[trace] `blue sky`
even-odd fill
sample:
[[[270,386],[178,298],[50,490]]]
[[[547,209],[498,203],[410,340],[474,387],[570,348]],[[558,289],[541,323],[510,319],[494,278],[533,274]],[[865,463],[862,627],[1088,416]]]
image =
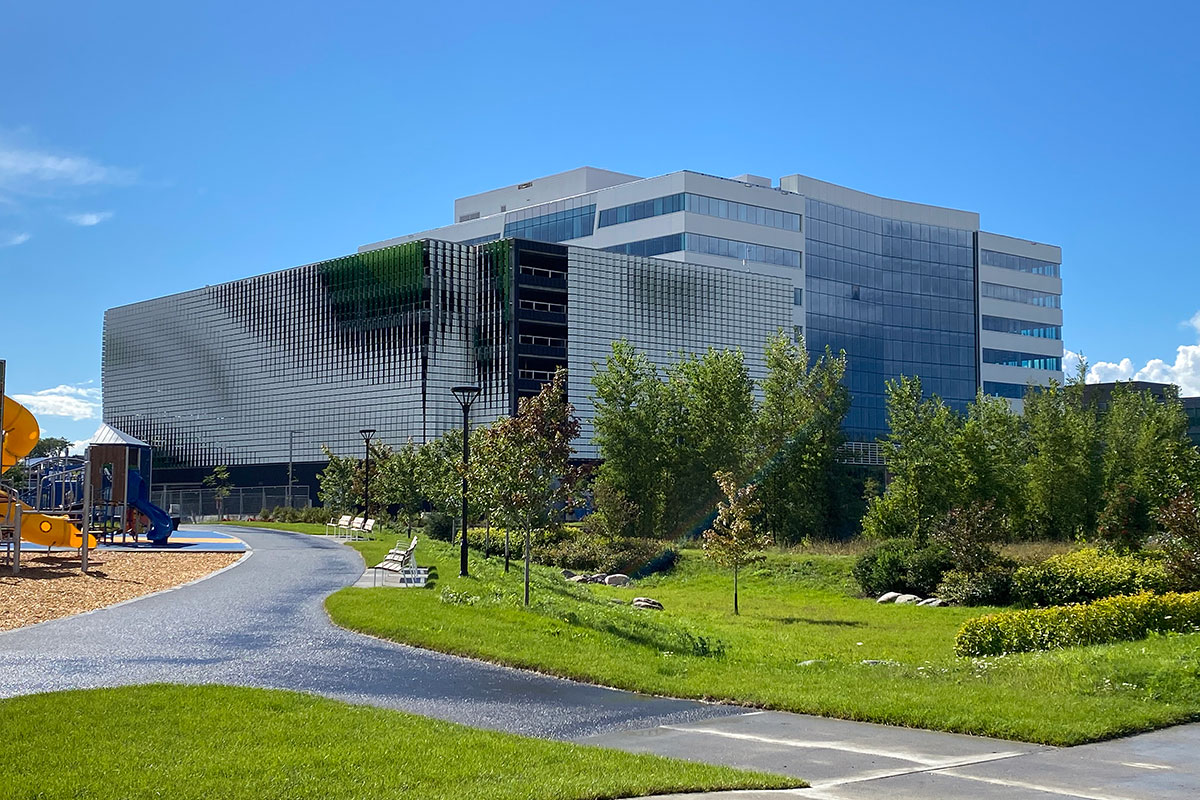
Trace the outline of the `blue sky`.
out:
[[[101,326],[108,307],[352,252],[360,244],[451,222],[453,198],[585,164],[642,175],[689,169],[720,175],[803,173],[877,194],[977,211],[988,230],[1063,246],[1065,345],[1100,363],[1097,375],[1167,377],[1200,395],[1200,265],[1194,241],[1200,209],[1200,55],[1193,38],[1200,16],[1194,4],[1088,4],[700,3],[445,4],[361,3],[6,3],[0,39],[0,269],[9,393],[32,398],[45,434],[84,439],[98,424]]]

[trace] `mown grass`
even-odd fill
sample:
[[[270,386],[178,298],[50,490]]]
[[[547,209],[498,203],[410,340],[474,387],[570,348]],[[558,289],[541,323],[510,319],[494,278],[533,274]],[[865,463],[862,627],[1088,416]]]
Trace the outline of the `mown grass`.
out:
[[[134,687],[39,694],[0,701],[0,739],[5,743],[0,762],[0,795],[6,798],[242,798],[257,800],[417,798],[555,799],[628,797],[667,792],[747,788],[781,788],[803,784],[789,778],[479,730],[394,711],[352,705],[298,693],[229,687],[151,685]]]
[[[1097,740],[1200,718],[1200,635],[1156,636],[1137,642],[981,659],[960,659],[953,654],[954,636],[964,620],[996,609],[883,606],[855,596],[849,573],[852,556],[780,553],[742,574],[741,617],[733,616],[731,576],[687,550],[676,569],[625,588],[569,585],[552,568],[534,568],[534,610],[520,607],[520,571],[503,574],[500,559],[472,556],[472,576],[457,578],[457,551],[445,544],[422,539],[417,551],[419,565],[434,567],[437,578],[428,589],[344,589],[326,600],[332,619],[345,627],[398,641],[601,684],[657,694],[726,701],[799,712],[1064,745]],[[666,612],[643,612],[609,603],[640,595],[652,596],[665,604]],[[393,541],[353,543],[369,563],[377,563]]]

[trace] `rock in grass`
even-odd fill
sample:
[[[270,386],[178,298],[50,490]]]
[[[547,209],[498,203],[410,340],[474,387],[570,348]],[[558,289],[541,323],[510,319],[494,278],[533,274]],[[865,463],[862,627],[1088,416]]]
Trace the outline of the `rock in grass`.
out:
[[[633,600],[632,605],[636,608],[640,608],[654,610],[664,610],[663,605],[658,601],[654,599],[645,597],[638,597]]]
[[[878,597],[877,603],[884,604],[895,602],[897,598],[901,596],[899,592],[888,592]]]
[[[930,607],[942,607],[946,605],[945,601],[939,598],[928,598],[928,599],[921,601],[918,605]]]
[[[564,579],[570,579],[576,575],[572,570],[566,569],[562,569],[561,573]]]
[[[917,604],[922,600],[918,596],[910,594],[903,594],[895,599],[895,604]]]
[[[567,578],[568,581],[573,582],[579,583],[586,582],[590,579],[585,575],[573,575]]]
[[[622,586],[627,585],[630,581],[629,576],[618,573],[607,575],[604,581],[606,585],[615,586]]]

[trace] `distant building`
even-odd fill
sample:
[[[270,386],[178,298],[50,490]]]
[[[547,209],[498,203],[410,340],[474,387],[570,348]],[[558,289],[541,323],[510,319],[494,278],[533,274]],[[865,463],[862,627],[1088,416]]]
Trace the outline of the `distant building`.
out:
[[[882,198],[796,174],[773,181],[749,174],[730,179],[684,171],[647,179],[586,167],[456,200],[452,225],[362,246],[352,255],[108,310],[105,319],[103,364],[104,420],[156,447],[156,476],[163,481],[193,481],[216,465],[228,464],[241,484],[281,482],[289,456],[307,484],[323,462],[322,443],[343,455],[362,452],[357,429],[373,426],[383,442],[426,441],[455,426],[461,416],[449,386],[478,381],[484,390],[472,416],[480,423],[512,411],[519,397],[535,393],[557,366],[569,367],[569,393],[584,423],[577,450],[592,458],[590,376],[615,339],[626,338],[663,366],[683,352],[740,347],[753,377],[762,377],[764,339],[779,328],[804,337],[812,356],[845,349],[853,403],[844,429],[862,463],[879,463],[876,439],[886,433],[885,382],[902,374],[920,376],[925,390],[961,410],[980,389],[1020,404],[1025,387],[1062,379],[1060,248],[982,231],[976,213]]]
[[[1124,385],[1139,393],[1148,391],[1155,397],[1162,400],[1171,395],[1178,396],[1179,387],[1172,384],[1142,381],[1124,381],[1087,384],[1084,388],[1084,399],[1088,402],[1094,402],[1098,410],[1103,412],[1108,410],[1113,390],[1119,385]],[[1200,397],[1178,397],[1188,420],[1188,436],[1196,446],[1200,446]]]

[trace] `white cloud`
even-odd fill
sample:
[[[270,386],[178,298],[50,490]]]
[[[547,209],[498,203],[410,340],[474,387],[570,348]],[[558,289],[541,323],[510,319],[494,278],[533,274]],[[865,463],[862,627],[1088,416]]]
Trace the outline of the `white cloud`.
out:
[[[91,439],[82,439],[74,441],[69,445],[68,454],[71,455],[84,455]]]
[[[1200,310],[1185,324],[1194,330],[1198,343],[1177,346],[1174,362],[1169,363],[1161,359],[1152,359],[1138,369],[1129,357],[1116,362],[1098,362],[1091,366],[1086,379],[1089,384],[1122,380],[1135,380],[1177,384],[1183,396],[1200,396]]]
[[[131,182],[133,175],[129,170],[104,165],[86,157],[59,154],[16,147],[0,143],[0,186],[14,190],[39,185],[82,186],[100,184],[118,184]]]
[[[83,226],[93,226],[105,221],[113,217],[114,212],[110,211],[105,211],[101,212],[88,212],[84,213],[67,215],[67,220],[76,225]]]
[[[25,232],[6,235],[0,237],[0,247],[15,246],[20,245],[26,242],[31,238],[31,234]]]
[[[78,385],[62,385],[38,391],[32,394],[14,394],[13,399],[25,406],[35,415],[59,416],[68,417],[76,421],[99,418],[101,403],[101,389],[85,383]]]

